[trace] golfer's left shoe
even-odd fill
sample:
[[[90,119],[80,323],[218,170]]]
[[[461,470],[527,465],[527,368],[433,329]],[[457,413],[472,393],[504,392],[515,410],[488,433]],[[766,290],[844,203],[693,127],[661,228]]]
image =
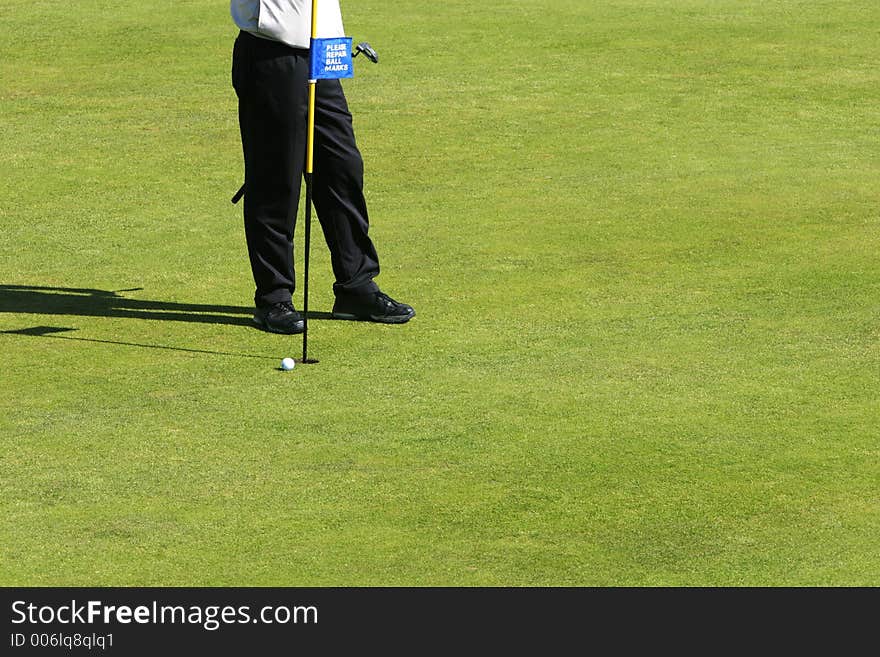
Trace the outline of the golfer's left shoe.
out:
[[[332,316],[338,319],[379,322],[384,323],[398,324],[407,322],[415,316],[415,311],[411,306],[396,301],[379,290],[361,295],[337,294],[332,311]]]
[[[287,334],[298,334],[304,332],[305,326],[303,318],[290,302],[280,302],[265,306],[257,306],[253,318],[254,325],[263,330],[274,333]]]

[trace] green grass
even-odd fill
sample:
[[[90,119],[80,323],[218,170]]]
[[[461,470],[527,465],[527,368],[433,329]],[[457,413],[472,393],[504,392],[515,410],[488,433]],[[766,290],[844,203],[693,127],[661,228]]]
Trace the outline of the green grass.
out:
[[[248,329],[252,288],[238,206],[228,203],[243,176],[229,61],[235,31],[224,4],[205,0],[125,3],[0,0],[0,117],[3,184],[0,205],[0,441],[0,585],[611,586],[879,585],[880,378],[880,155],[880,77],[876,65],[880,5],[872,1],[643,0],[516,2],[343,2],[347,31],[379,50],[379,66],[356,60],[356,77],[345,83],[367,169],[366,189],[385,291],[416,306],[418,317],[398,328],[314,319],[308,343],[321,364],[279,372],[280,358],[299,354],[301,341]],[[327,312],[332,303],[329,257],[314,229],[310,308]],[[117,292],[116,296],[58,291],[50,287]]]

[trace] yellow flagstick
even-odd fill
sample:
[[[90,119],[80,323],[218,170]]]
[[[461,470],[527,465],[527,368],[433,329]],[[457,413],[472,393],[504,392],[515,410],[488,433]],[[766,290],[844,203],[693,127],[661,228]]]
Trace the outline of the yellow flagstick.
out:
[[[306,194],[305,207],[304,271],[303,290],[303,318],[302,363],[314,363],[318,360],[309,360],[307,356],[309,262],[311,222],[313,159],[314,143],[315,104],[316,86],[317,80],[309,78],[308,83],[309,88],[308,107],[307,147],[305,173]],[[317,36],[317,0],[312,0],[311,15],[311,38],[313,43]],[[310,44],[310,56],[314,55],[312,44]]]
[[[311,174],[313,170],[314,125],[316,80],[314,79],[308,79],[309,89],[308,124],[307,149],[306,173]],[[311,40],[317,39],[317,6],[318,0],[312,0],[311,17]]]

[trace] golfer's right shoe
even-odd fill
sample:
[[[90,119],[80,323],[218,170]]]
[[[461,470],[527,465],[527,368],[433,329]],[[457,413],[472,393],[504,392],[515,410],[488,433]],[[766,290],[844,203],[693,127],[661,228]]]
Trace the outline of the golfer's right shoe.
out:
[[[405,323],[415,316],[415,311],[411,306],[396,301],[378,290],[364,295],[349,295],[341,294],[337,295],[332,311],[332,316],[337,319],[378,322],[396,324]]]
[[[265,306],[258,306],[253,317],[254,324],[259,328],[268,332],[284,334],[298,334],[304,332],[304,322],[300,313],[296,311],[291,302],[280,302]]]

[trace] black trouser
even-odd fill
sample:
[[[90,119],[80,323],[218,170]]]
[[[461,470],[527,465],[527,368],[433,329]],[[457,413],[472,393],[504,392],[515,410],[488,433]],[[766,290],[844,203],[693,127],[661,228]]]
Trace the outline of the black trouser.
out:
[[[295,286],[293,255],[293,236],[306,157],[307,136],[309,51],[241,32],[234,43],[232,80],[239,102],[239,121],[245,169],[244,224],[250,263],[256,287],[255,302],[259,305],[289,301]],[[312,194],[316,213],[331,255],[335,293],[366,293],[378,289],[372,279],[379,274],[378,255],[368,235],[369,220],[363,192],[363,161],[355,141],[351,115],[339,80],[319,80],[316,86],[315,127]]]

